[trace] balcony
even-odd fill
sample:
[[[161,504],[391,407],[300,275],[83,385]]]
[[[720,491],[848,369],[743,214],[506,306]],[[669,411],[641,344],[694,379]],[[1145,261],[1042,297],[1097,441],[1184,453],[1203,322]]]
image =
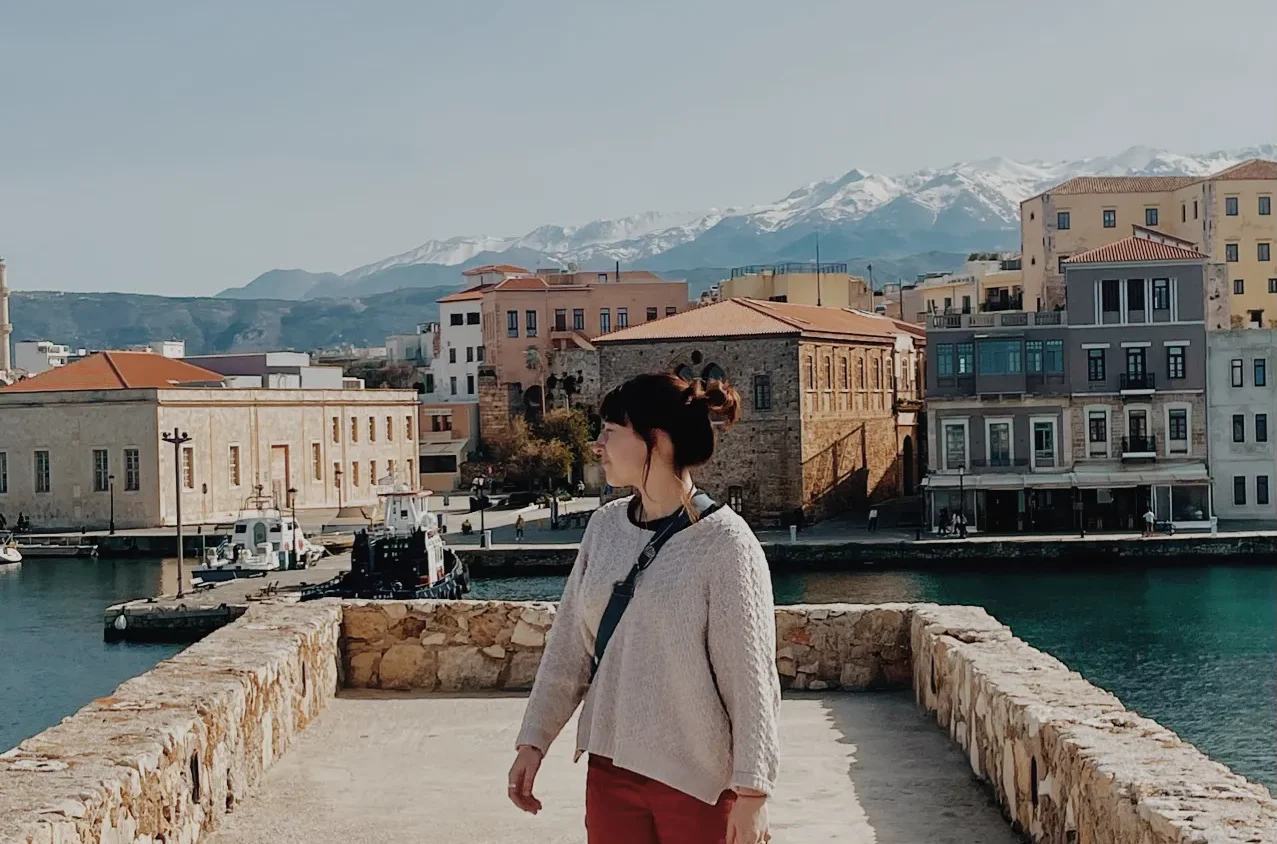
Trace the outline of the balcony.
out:
[[[1119,373],[1119,391],[1123,396],[1142,395],[1148,395],[1155,392],[1155,377],[1153,373],[1146,372],[1142,373]]]
[[[1023,304],[1023,295],[1016,295],[987,298],[980,306],[980,310],[987,313],[1007,311],[1018,311],[1022,310]]]
[[[1154,436],[1142,435],[1134,435],[1121,438],[1121,455],[1123,460],[1134,459],[1152,459],[1156,457],[1156,440]]]
[[[968,314],[959,312],[925,314],[925,324],[929,330],[949,330],[999,328],[1016,328],[1046,326],[1067,326],[1067,314],[1063,311],[1007,311]]]

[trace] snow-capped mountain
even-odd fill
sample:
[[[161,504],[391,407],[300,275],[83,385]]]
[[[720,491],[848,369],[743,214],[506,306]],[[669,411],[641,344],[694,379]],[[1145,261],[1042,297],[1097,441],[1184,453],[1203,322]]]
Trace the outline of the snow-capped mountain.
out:
[[[649,212],[614,220],[598,220],[579,226],[544,225],[517,237],[463,236],[429,241],[415,249],[335,276],[316,276],[314,286],[299,297],[369,293],[461,277],[444,269],[505,260],[514,264],[609,266],[615,262],[657,270],[688,269],[776,260],[808,260],[818,235],[823,255],[835,260],[859,256],[902,256],[937,250],[962,251],[1017,247],[1020,201],[1070,178],[1087,175],[1206,175],[1250,158],[1277,159],[1277,143],[1245,148],[1191,156],[1137,145],[1114,155],[1059,162],[1017,161],[1000,156],[892,176],[852,170],[840,176],[808,184],[781,199],[751,207],[701,212]],[[261,295],[254,284],[220,294],[246,298]],[[297,289],[294,275],[288,291]]]

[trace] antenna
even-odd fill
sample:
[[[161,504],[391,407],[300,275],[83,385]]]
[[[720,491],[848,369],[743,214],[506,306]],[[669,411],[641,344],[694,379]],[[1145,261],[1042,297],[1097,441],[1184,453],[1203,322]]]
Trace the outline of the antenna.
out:
[[[815,234],[815,252],[816,272],[817,294],[817,306],[822,306],[821,287],[821,270],[819,244],[819,234],[817,230]]]

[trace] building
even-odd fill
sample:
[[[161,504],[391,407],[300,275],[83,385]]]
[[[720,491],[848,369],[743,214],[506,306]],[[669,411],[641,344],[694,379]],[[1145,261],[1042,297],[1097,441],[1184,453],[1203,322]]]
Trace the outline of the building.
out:
[[[481,325],[483,296],[495,286],[485,282],[439,299],[440,319],[437,353],[426,376],[423,400],[427,402],[461,402],[476,403],[478,399],[478,369],[485,359],[484,333]]]
[[[1250,160],[1206,177],[1173,176],[1077,177],[1021,203],[1021,229],[1026,289],[1044,289],[1045,308],[1063,304],[1065,259],[1117,240],[1135,224],[1184,240],[1216,262],[1227,264],[1231,325],[1270,327],[1277,325],[1277,266],[1273,257],[1273,245],[1277,238],[1277,217],[1273,217],[1273,197],[1277,192],[1277,162]]]
[[[417,368],[429,370],[438,354],[441,340],[439,322],[419,323],[414,333],[389,335],[386,340],[386,359],[388,364],[407,363]]]
[[[446,492],[460,488],[460,467],[470,452],[477,449],[479,442],[478,407],[476,403],[451,402],[419,405],[418,411],[419,423],[419,480],[421,488],[439,492]]]
[[[75,354],[70,347],[45,340],[25,340],[14,343],[13,368],[31,376],[37,375],[58,367],[65,366]]]
[[[686,281],[666,281],[648,271],[625,271],[614,274],[585,272],[547,273],[534,277],[512,277],[481,293],[483,365],[479,374],[482,435],[502,429],[514,414],[540,414],[543,408],[575,400],[567,385],[583,385],[587,378],[568,380],[560,376],[576,373],[562,357],[571,350],[592,351],[591,341],[610,332],[654,322],[685,311],[690,306]]]
[[[874,305],[870,283],[864,279],[848,274],[847,263],[791,263],[734,267],[729,278],[719,282],[715,296],[716,300],[742,298],[873,311]]]
[[[117,528],[144,528],[175,524],[178,481],[184,520],[189,524],[231,521],[258,483],[285,506],[292,488],[297,510],[335,511],[340,506],[376,507],[376,481],[389,477],[415,485],[417,458],[417,396],[408,390],[228,389],[222,374],[148,352],[103,352],[0,389],[0,511],[11,520],[20,512],[29,515],[36,529],[107,528],[113,508]],[[175,464],[175,449],[161,436],[176,429],[190,435]]]
[[[1066,264],[1067,310],[933,315],[928,322],[927,406],[934,470],[926,480],[929,521],[934,528],[961,509],[974,529],[995,531],[1139,528],[1143,512],[1152,504],[1157,519],[1183,528],[1208,527],[1211,512],[1206,433],[1206,329],[1209,299],[1223,287],[1224,270],[1195,251],[1138,232],[1128,239],[1074,256]]]
[[[534,275],[528,269],[514,265],[502,264],[473,267],[462,272],[463,279],[468,287],[482,285],[494,285],[508,278]]]
[[[638,374],[658,370],[674,371],[684,378],[724,379],[735,386],[742,397],[741,422],[722,435],[715,458],[697,472],[697,483],[757,526],[794,521],[820,519],[913,491],[920,471],[918,443],[924,333],[915,326],[861,311],[733,298],[598,338],[601,390],[607,390]]]
[[[1277,479],[1277,445],[1271,427],[1277,419],[1277,386],[1273,380],[1277,356],[1277,330],[1211,331],[1207,336],[1207,403],[1210,465],[1214,484],[1214,509],[1220,519],[1277,519],[1277,506],[1273,486]]]
[[[218,373],[226,378],[226,386],[238,388],[259,387],[275,389],[315,389],[338,390],[346,387],[341,366],[312,365],[309,354],[303,352],[281,351],[280,352],[236,353],[185,357],[184,362]]]
[[[953,273],[930,274],[919,277],[911,295],[906,297],[906,304],[914,304],[914,310],[905,310],[908,318],[922,324],[928,315],[935,314],[998,312],[1008,310],[1041,309],[1040,290],[1031,290],[1026,300],[1020,256],[991,253],[977,253],[970,256],[961,271]]]

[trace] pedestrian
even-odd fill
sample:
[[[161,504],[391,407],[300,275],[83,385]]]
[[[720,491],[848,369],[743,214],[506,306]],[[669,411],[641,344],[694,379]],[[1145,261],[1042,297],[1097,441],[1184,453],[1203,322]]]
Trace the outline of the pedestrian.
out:
[[[583,479],[579,479],[577,486],[577,497],[584,497],[586,491],[586,487]]]
[[[543,755],[582,703],[576,738],[577,755],[588,754],[584,818],[590,844],[678,842],[756,844],[769,839],[767,803],[776,783],[779,749],[777,725],[780,697],[774,661],[776,643],[774,608],[767,563],[757,539],[739,516],[696,490],[690,471],[710,460],[715,448],[715,420],[729,427],[739,416],[739,395],[719,380],[687,382],[669,372],[637,376],[607,394],[599,409],[605,425],[594,447],[610,485],[635,488],[637,494],[605,504],[590,518],[529,697],[508,782],[510,800],[534,815],[543,807],[532,791]]]
[[[7,526],[7,521],[3,513],[0,511],[0,531],[6,530]]]
[[[1155,514],[1150,506],[1143,515],[1144,529],[1143,536],[1150,537],[1154,534],[1155,518]]]
[[[868,532],[876,532],[878,528],[878,512],[877,508],[871,508],[868,517]]]
[[[967,521],[964,512],[959,512],[956,517],[957,519],[957,527],[960,539],[967,539]]]
[[[522,513],[517,518],[515,525],[515,533],[516,541],[522,541],[524,537],[525,522]]]

